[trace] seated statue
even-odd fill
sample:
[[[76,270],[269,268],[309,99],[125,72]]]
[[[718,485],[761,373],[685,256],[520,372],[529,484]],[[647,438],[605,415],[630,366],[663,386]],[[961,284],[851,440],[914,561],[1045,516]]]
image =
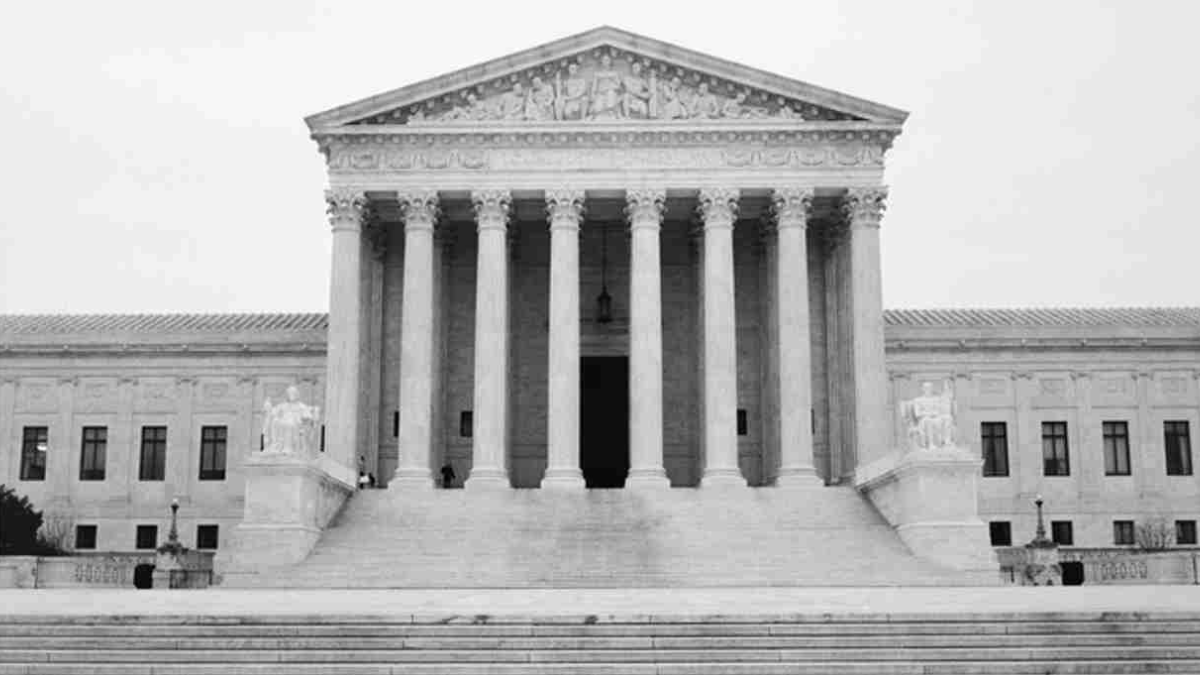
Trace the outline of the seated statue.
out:
[[[264,453],[295,455],[302,457],[310,457],[315,454],[317,444],[319,417],[319,408],[299,401],[299,391],[293,384],[286,389],[287,400],[273,406],[269,397],[263,403],[263,423]]]
[[[907,426],[907,436],[911,450],[934,450],[956,446],[955,419],[956,410],[951,383],[947,380],[940,395],[934,395],[932,382],[922,382],[922,395],[901,404],[901,415]]]

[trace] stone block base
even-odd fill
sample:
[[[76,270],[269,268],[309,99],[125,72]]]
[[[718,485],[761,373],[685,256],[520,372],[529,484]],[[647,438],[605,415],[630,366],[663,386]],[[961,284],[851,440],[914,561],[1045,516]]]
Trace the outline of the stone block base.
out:
[[[324,456],[308,459],[287,455],[258,454],[245,463],[245,513],[243,521],[234,531],[231,544],[217,555],[214,561],[216,576],[226,583],[237,577],[260,574],[273,568],[294,565],[307,557],[319,538],[322,531],[355,489],[353,472]]]
[[[904,543],[915,555],[948,568],[990,575],[999,584],[999,564],[989,542],[986,527],[978,516],[977,487],[980,460],[964,449],[950,448],[944,450],[911,452],[904,455],[892,455],[860,469],[856,476],[856,485],[871,501],[887,521],[893,526]]]

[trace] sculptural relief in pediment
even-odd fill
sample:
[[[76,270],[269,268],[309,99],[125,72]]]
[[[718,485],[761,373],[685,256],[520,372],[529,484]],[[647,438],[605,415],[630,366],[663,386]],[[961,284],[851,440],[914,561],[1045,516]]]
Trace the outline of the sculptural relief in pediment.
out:
[[[803,101],[761,91],[740,84],[612,48],[603,48],[521,71],[437,97],[360,119],[355,124],[449,125],[488,122],[549,123],[558,122],[746,120],[762,119],[819,120],[858,120],[862,118]]]

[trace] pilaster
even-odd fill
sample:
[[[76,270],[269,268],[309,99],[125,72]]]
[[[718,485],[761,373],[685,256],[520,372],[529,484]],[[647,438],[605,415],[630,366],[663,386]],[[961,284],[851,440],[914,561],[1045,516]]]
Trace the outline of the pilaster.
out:
[[[192,481],[199,475],[198,437],[193,428],[193,417],[195,378],[188,376],[175,377],[175,403],[176,409],[173,422],[167,436],[167,462],[166,473],[168,484],[169,495],[185,505],[189,503],[192,487]]]
[[[722,485],[745,486],[747,482],[740,472],[736,431],[737,379],[736,325],[732,236],[738,208],[739,190],[731,188],[701,189],[698,210],[704,225],[704,320],[703,324],[705,373],[704,384],[704,426],[706,461],[701,487]]]
[[[21,446],[15,427],[16,380],[8,377],[0,378],[0,449],[0,483],[7,485],[13,485],[17,480],[19,469]]]
[[[49,447],[46,460],[46,468],[49,490],[49,500],[52,504],[65,506],[70,503],[73,480],[78,471],[77,435],[73,433],[74,421],[74,396],[78,379],[74,377],[65,377],[58,380],[58,404],[59,408],[56,423],[49,433]]]

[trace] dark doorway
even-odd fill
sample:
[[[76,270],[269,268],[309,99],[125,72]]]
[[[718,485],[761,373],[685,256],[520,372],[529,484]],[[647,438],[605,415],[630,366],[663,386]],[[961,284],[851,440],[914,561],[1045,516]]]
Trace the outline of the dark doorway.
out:
[[[1082,585],[1085,579],[1083,563],[1078,561],[1072,561],[1070,562],[1064,562],[1060,565],[1062,573],[1062,585]]]
[[[628,357],[581,357],[580,465],[587,488],[620,488],[624,486],[629,467],[629,404]]]
[[[153,587],[153,573],[156,566],[149,564],[140,564],[135,566],[134,571],[134,586],[138,589],[149,589]]]

